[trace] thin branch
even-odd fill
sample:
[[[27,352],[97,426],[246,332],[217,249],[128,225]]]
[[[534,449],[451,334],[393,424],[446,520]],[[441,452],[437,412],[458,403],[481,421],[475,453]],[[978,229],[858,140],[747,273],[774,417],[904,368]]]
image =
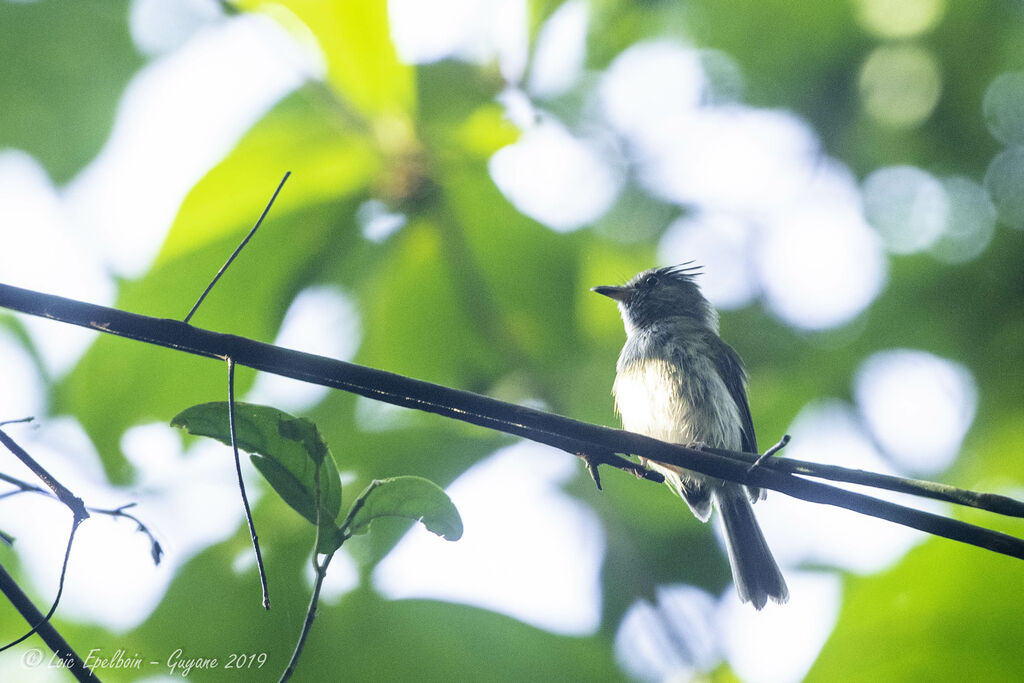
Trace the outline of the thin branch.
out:
[[[148,317],[0,284],[0,306],[206,357],[233,360],[254,369],[354,393],[372,399],[429,412],[544,443],[574,454],[610,452],[638,455],[646,459],[684,467],[716,478],[776,490],[807,501],[834,505],[1019,558],[1024,560],[1024,541],[1005,534],[840,489],[783,471],[784,459],[770,459],[749,473],[752,455],[708,449],[699,451],[624,431],[603,427],[483,396],[350,363],[291,350],[232,335],[216,333],[171,320]],[[832,469],[805,462],[801,475],[814,476]]]
[[[65,487],[57,480],[4,432],[0,428],[0,442],[6,447],[41,480],[53,492],[56,497],[72,511],[76,518],[87,519],[89,515],[82,500]]]
[[[757,461],[764,459],[763,454],[749,468],[768,466],[778,471],[833,481],[858,484],[873,488],[898,492],[984,510],[1006,516],[1024,518],[1024,502],[1003,495],[973,491],[940,483],[818,463],[791,459],[776,459],[758,466]],[[709,451],[746,461],[756,457],[751,454],[738,453],[713,448]],[[788,444],[788,434],[783,438]]]
[[[0,653],[22,642],[45,627],[54,628],[50,621],[58,606],[63,592],[70,555],[77,529],[84,519],[76,515],[72,521],[72,525],[67,543],[58,584],[57,593],[48,611],[41,619],[31,626],[30,630],[15,640],[0,647]]]
[[[53,602],[45,615],[40,612],[4,568],[0,565],[0,589],[31,626],[29,631],[17,639],[0,647],[1,652],[21,643],[35,633],[39,633],[64,668],[68,669],[79,681],[99,681],[98,677],[91,671],[55,628],[50,620],[59,605],[63,593],[74,538],[81,523],[90,517],[90,512],[117,517],[125,517],[135,522],[139,530],[149,536],[154,563],[159,564],[162,551],[159,542],[139,519],[123,511],[135,505],[131,503],[112,510],[87,507],[84,502],[47,472],[33,457],[0,429],[0,442],[47,484],[50,490],[0,472],[0,479],[16,486],[16,490],[7,493],[2,496],[24,493],[35,493],[57,500],[67,506],[73,513],[72,526],[67,542],[58,583],[58,590]],[[32,418],[3,421],[0,425],[25,422]]]
[[[769,448],[752,463],[748,468],[748,472],[752,471],[763,464],[763,463],[787,446],[791,438],[787,433],[778,442]]]
[[[151,547],[151,555],[155,565],[159,565],[162,559],[164,552],[161,545],[155,536],[141,520],[131,514],[124,512],[124,510],[136,506],[136,503],[132,502],[113,509],[104,509],[92,507],[86,507],[91,513],[104,515],[116,518],[120,517],[128,519],[134,522],[137,526],[137,531],[144,534],[149,538]]]
[[[313,562],[315,573],[315,580],[313,590],[307,610],[300,636],[289,662],[285,670],[279,679],[279,683],[285,683],[291,678],[295,671],[317,613],[319,599],[322,587],[327,573],[327,569],[334,555],[333,553],[326,555],[322,562],[318,562],[316,548],[314,545]],[[318,524],[317,542],[319,541],[319,526]]]
[[[229,400],[228,404],[229,428],[238,484],[245,514],[255,554],[262,590],[262,604],[265,610],[270,610],[270,604],[268,582],[259,544],[241,470],[239,450],[237,445],[235,410],[234,389],[234,361],[229,355],[227,359],[228,367],[228,386]]]
[[[42,620],[35,623],[27,633],[12,642],[0,647],[0,653],[25,640],[39,629],[49,625],[49,621],[59,604],[63,592],[70,555],[76,533],[81,523],[90,517],[83,501],[58,481],[27,452],[4,432],[0,428],[0,442],[47,485],[56,497],[72,511],[73,517],[60,574],[57,593],[49,610]]]
[[[29,492],[41,494],[51,498],[57,500],[56,496],[50,491],[37,485],[25,481],[2,472],[0,472],[0,480],[16,486],[18,490],[9,492],[6,495]]]
[[[54,653],[55,658],[79,681],[96,683],[100,680],[87,666],[81,658],[56,629],[39,610],[4,567],[0,564],[0,590],[29,624],[39,624],[36,631],[45,643]]]
[[[321,487],[320,478],[321,462],[315,462],[314,479],[315,533],[312,554],[312,563],[316,577],[313,590],[299,637],[288,664],[279,679],[279,683],[287,683],[294,673],[303,650],[317,613],[319,598],[328,567],[335,552],[328,553],[321,564],[319,560],[319,552],[321,533]]]
[[[187,325],[201,304],[223,274],[258,230],[286,181],[290,175],[290,171],[286,172],[260,216],[255,224],[246,236],[236,248],[215,275],[183,320]]]
[[[135,507],[136,503],[132,502],[113,509],[93,507],[87,505],[85,509],[91,514],[98,514],[116,518],[121,517],[133,521],[137,526],[137,531],[144,534],[149,538],[151,546],[151,553],[155,564],[159,565],[163,555],[162,547],[152,531],[138,518],[131,514],[124,512],[124,510]],[[0,494],[0,499],[24,493],[32,493],[42,495],[52,500],[59,500],[52,492],[44,488],[4,473],[0,471],[0,480],[14,485],[17,489]]]

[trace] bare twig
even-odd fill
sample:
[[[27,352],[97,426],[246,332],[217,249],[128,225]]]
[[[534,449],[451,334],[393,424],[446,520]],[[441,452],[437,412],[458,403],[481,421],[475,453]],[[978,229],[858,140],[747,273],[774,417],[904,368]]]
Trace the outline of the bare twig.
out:
[[[17,490],[8,492],[3,495],[7,495],[30,492],[44,495],[56,500],[56,496],[50,491],[40,486],[25,481],[2,472],[0,472],[0,480],[11,484],[17,487]]]
[[[254,369],[338,389],[396,405],[425,411],[541,442],[572,453],[611,452],[638,455],[646,459],[683,467],[725,480],[776,490],[807,501],[834,505],[1005,554],[1024,559],[1024,541],[1013,536],[865,496],[797,476],[781,469],[785,459],[769,459],[752,472],[747,471],[755,455],[708,449],[699,451],[628,432],[607,428],[483,396],[350,363],[278,347],[242,337],[212,332],[171,320],[148,317],[0,284],[0,306],[190,353],[222,360],[227,357]],[[814,476],[829,469],[806,462],[801,475]]]
[[[72,525],[67,542],[58,584],[57,594],[47,613],[24,634],[20,637],[0,647],[0,653],[24,641],[45,626],[51,626],[50,621],[58,606],[63,592],[70,555],[77,530],[84,519],[75,516],[72,521]]]
[[[327,572],[328,567],[335,553],[324,555],[323,561],[319,561],[315,545],[312,559],[315,572],[315,578],[313,590],[307,610],[300,635],[287,667],[279,679],[279,683],[286,683],[294,673],[316,616],[320,594]],[[319,543],[319,523],[317,529],[317,535],[315,543]]]
[[[330,563],[336,550],[326,555],[321,563],[319,559],[319,554],[321,527],[321,485],[320,480],[321,462],[315,462],[314,477],[315,533],[312,555],[312,563],[315,574],[315,581],[310,601],[299,637],[288,664],[279,679],[279,683],[286,683],[294,673],[316,616],[321,589]]]
[[[935,482],[805,461],[783,458],[762,464],[779,471],[833,481],[851,483],[967,506],[1007,516],[1024,518],[1024,502],[1003,495],[973,491]],[[716,454],[748,461],[752,454],[742,454],[716,449],[709,449]],[[788,442],[788,435],[783,439]],[[749,469],[754,469],[755,462]],[[761,455],[758,460],[765,458]]]
[[[262,590],[262,604],[265,610],[270,610],[269,590],[266,573],[247,495],[241,469],[239,451],[237,442],[235,412],[234,387],[234,371],[235,363],[232,358],[228,356],[228,386],[229,400],[228,405],[229,427],[238,483],[244,510],[255,554]]]
[[[72,511],[76,518],[83,520],[88,518],[89,514],[85,507],[84,502],[65,487],[51,475],[25,451],[4,432],[0,429],[0,442],[6,447],[41,480],[53,492],[56,497]]]
[[[1,652],[23,641],[45,626],[52,626],[49,621],[59,604],[63,592],[70,554],[77,529],[90,515],[81,499],[76,496],[58,481],[0,428],[0,442],[47,485],[56,497],[71,510],[73,515],[72,524],[67,543],[58,584],[57,594],[47,614],[39,621],[33,625],[29,631],[19,638],[1,647]]]
[[[137,505],[133,502],[112,509],[106,508],[99,508],[87,505],[86,510],[91,514],[98,514],[118,518],[125,518],[134,522],[137,526],[137,531],[144,534],[149,538],[151,546],[151,553],[155,564],[159,564],[163,555],[163,550],[161,545],[149,528],[137,517],[123,511]],[[17,489],[0,494],[0,499],[23,493],[32,493],[42,495],[53,500],[57,500],[56,496],[46,489],[9,475],[0,472],[0,480],[14,485]]]
[[[787,433],[778,442],[769,448],[752,463],[748,469],[748,471],[752,471],[763,464],[767,460],[780,451],[788,444],[791,438]]]
[[[184,323],[188,324],[198,308],[223,274],[258,230],[286,181],[290,175],[290,171],[286,172],[254,226],[232,253],[218,271],[197,300],[183,320]]]
[[[125,518],[134,522],[137,526],[137,531],[144,534],[149,538],[151,547],[151,555],[155,565],[159,565],[163,556],[163,548],[155,536],[141,520],[131,514],[124,512],[124,510],[137,506],[134,502],[111,509],[102,509],[89,506],[87,508],[91,513],[104,515],[116,518]]]
[[[89,668],[70,645],[34,604],[4,567],[0,564],[0,590],[29,624],[37,624],[36,631],[53,652],[56,659],[79,681],[86,681],[96,683],[100,680]]]

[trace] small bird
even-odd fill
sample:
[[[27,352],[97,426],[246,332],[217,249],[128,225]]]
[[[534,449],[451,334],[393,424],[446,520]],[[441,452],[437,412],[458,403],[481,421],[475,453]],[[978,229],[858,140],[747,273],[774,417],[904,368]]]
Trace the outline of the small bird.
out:
[[[700,271],[689,262],[681,265],[648,270],[635,275],[625,286],[598,286],[591,290],[617,300],[627,337],[619,358],[612,392],[624,429],[669,442],[758,453],[746,391],[746,372],[740,356],[718,336],[718,314],[702,294],[694,278]],[[780,604],[788,600],[788,588],[756,520],[751,503],[764,498],[767,492],[711,477],[679,467],[641,460],[665,476],[666,483],[682,497],[697,518],[706,523],[715,504],[721,514],[734,582],[740,599],[761,610],[769,598]]]

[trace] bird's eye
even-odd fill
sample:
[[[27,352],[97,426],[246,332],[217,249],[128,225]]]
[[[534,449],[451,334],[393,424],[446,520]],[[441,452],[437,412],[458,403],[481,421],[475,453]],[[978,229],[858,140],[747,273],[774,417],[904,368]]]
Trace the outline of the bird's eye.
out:
[[[650,274],[644,278],[641,284],[643,287],[648,289],[653,288],[656,283],[658,278],[655,274]]]

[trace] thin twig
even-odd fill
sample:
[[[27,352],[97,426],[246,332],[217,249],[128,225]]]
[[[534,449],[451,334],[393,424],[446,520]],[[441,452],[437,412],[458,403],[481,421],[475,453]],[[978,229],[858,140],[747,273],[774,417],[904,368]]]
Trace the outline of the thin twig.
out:
[[[725,480],[776,490],[805,500],[831,504],[1023,559],[1024,541],[980,527],[884,502],[778,470],[784,459],[771,459],[752,472],[747,471],[755,455],[709,449],[698,451],[629,432],[603,427],[484,396],[342,361],[286,349],[242,337],[212,332],[171,320],[148,317],[0,284],[0,306],[206,357],[232,360],[257,370],[354,393],[371,399],[433,413],[540,442],[573,453],[609,451],[641,456],[646,459],[679,466]],[[814,476],[821,467],[808,463],[804,476]]]
[[[138,518],[131,514],[124,512],[127,508],[135,507],[136,503],[132,502],[113,509],[101,508],[86,505],[86,510],[91,514],[99,514],[116,518],[121,517],[131,520],[137,525],[137,530],[149,538],[151,546],[151,553],[155,564],[159,564],[163,555],[162,547],[152,531]],[[4,473],[0,472],[0,480],[14,485],[17,489],[0,494],[0,499],[24,493],[31,493],[38,494],[53,500],[59,500],[52,492],[44,488]]]
[[[931,481],[890,475],[826,464],[783,458],[763,462],[759,467],[769,467],[777,471],[828,480],[862,485],[975,508],[1006,516],[1024,518],[1024,502],[1003,495],[973,491]],[[753,456],[717,449],[709,449],[717,454],[746,461]]]
[[[279,683],[286,683],[294,673],[316,616],[321,589],[326,577],[327,569],[334,555],[333,553],[326,555],[322,562],[318,563],[316,550],[314,546],[313,563],[315,574],[315,580],[313,590],[307,610],[300,636],[287,667],[279,679]]]
[[[136,503],[132,502],[112,509],[105,509],[90,507],[86,507],[91,513],[100,514],[116,518],[120,517],[128,519],[134,522],[137,526],[137,531],[144,534],[149,538],[151,547],[151,555],[155,565],[159,565],[162,559],[164,552],[161,545],[155,536],[141,520],[131,514],[124,512],[124,510],[136,506]]]
[[[47,613],[26,633],[20,637],[0,647],[0,653],[22,642],[47,625],[51,626],[50,621],[58,606],[63,592],[70,555],[75,535],[79,526],[84,520],[76,515],[73,519],[70,533],[68,539],[64,556],[59,580],[57,593]]]
[[[27,452],[4,432],[0,428],[0,442],[47,485],[56,497],[72,511],[73,517],[71,530],[68,538],[59,580],[57,593],[48,613],[25,634],[12,642],[0,647],[1,652],[25,640],[38,630],[48,624],[51,617],[58,607],[63,591],[72,545],[79,525],[90,517],[83,501],[58,481]]]
[[[328,553],[321,564],[319,560],[319,552],[321,528],[321,489],[320,478],[321,462],[315,462],[314,477],[315,533],[312,555],[312,563],[316,577],[310,601],[299,637],[288,664],[279,679],[279,683],[286,683],[294,673],[316,616],[321,588],[326,576],[326,572],[335,552]]]
[[[254,226],[229,257],[215,275],[183,320],[184,323],[188,324],[198,308],[223,274],[258,230],[286,181],[290,175],[290,171],[286,172]]]
[[[16,486],[18,490],[9,492],[5,495],[30,492],[44,495],[53,499],[57,500],[56,496],[51,491],[39,486],[4,473],[0,471],[0,480]]]
[[[0,590],[29,624],[38,624],[36,631],[45,643],[52,651],[56,660],[79,681],[87,681],[91,683],[98,683],[99,679],[89,668],[64,638],[39,610],[4,567],[0,564]]]
[[[0,442],[5,446],[24,464],[52,491],[61,502],[71,509],[76,518],[87,519],[89,515],[82,500],[75,495],[57,480],[4,432],[0,428]]]
[[[789,443],[791,437],[786,433],[778,442],[769,448],[752,463],[748,469],[748,472],[751,471],[760,466],[767,460],[780,451]]]
[[[262,590],[262,604],[265,610],[270,610],[270,604],[268,582],[259,544],[242,474],[236,431],[234,385],[234,371],[235,363],[232,358],[228,356],[228,387],[229,399],[228,406],[229,428],[238,484],[245,514],[255,554]]]

